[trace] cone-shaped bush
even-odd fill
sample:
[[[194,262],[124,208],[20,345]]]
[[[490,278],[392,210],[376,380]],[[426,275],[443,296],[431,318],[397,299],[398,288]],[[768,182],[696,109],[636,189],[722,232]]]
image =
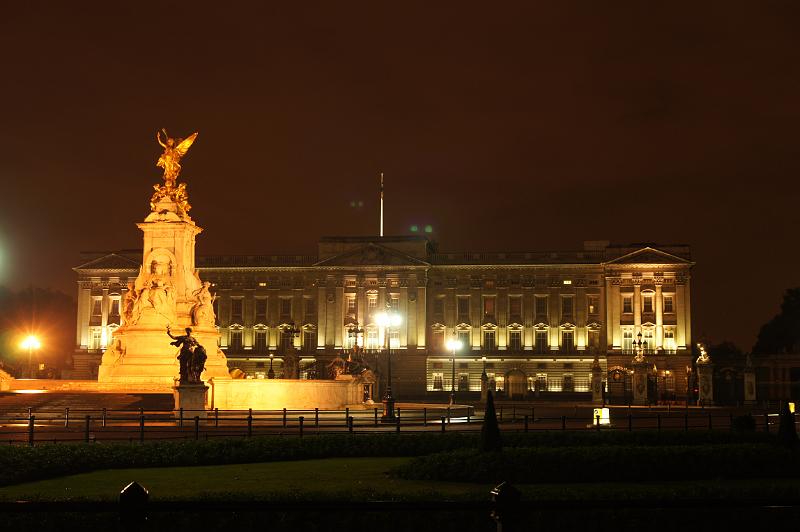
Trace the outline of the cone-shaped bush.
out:
[[[494,403],[492,391],[490,389],[488,392],[479,448],[480,452],[502,451],[502,442],[497,418]]]
[[[785,446],[792,448],[797,448],[799,442],[795,422],[795,414],[790,411],[788,402],[784,402],[782,408],[779,418],[778,440]]]

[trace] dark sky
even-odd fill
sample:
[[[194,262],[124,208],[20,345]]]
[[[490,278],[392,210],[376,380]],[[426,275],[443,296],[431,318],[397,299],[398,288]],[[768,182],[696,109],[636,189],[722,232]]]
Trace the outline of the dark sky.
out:
[[[50,286],[74,293],[79,251],[137,248],[142,240],[134,224],[147,214],[151,185],[160,181],[154,132],[162,126],[178,137],[197,130],[201,133],[183,163],[195,220],[206,229],[197,242],[199,253],[313,253],[320,235],[377,233],[377,173],[387,174],[387,234],[407,234],[410,224],[431,225],[443,251],[577,249],[585,239],[690,243],[697,263],[693,276],[694,332],[712,342],[728,338],[749,349],[760,325],[777,311],[784,288],[800,285],[797,209],[800,172],[800,5],[796,2],[556,2],[545,3],[333,2],[313,3],[173,2],[17,2],[4,4],[0,17],[0,180],[0,284]]]

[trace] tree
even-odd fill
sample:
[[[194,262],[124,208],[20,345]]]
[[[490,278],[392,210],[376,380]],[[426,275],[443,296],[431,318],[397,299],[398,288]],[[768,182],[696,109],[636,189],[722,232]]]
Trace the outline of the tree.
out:
[[[479,451],[483,452],[502,451],[502,442],[491,389],[488,392],[484,417],[481,434]]]
[[[723,341],[722,343],[708,346],[708,352],[713,362],[718,365],[743,363],[746,357],[740,348],[730,341]]]
[[[784,295],[780,313],[761,327],[757,340],[752,350],[753,354],[768,354],[791,353],[797,352],[800,347],[800,288],[786,289]]]

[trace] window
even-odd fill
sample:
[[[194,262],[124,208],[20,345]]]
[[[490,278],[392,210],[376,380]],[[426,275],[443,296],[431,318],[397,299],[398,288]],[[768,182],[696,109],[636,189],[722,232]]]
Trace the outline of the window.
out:
[[[572,318],[573,314],[573,299],[571,296],[561,297],[561,301],[562,317],[563,319]]]
[[[498,391],[502,392],[504,389],[504,376],[496,376],[494,377],[495,385],[495,389]]]
[[[352,320],[356,320],[357,316],[357,303],[355,295],[346,295],[346,318]]]
[[[304,322],[308,323],[312,323],[316,314],[316,309],[315,300],[311,298],[304,298]]]
[[[371,293],[367,295],[367,304],[369,313],[372,314],[377,308],[377,301],[378,297],[376,293]]]
[[[632,296],[626,295],[622,297],[622,312],[625,314],[630,314],[633,312],[632,303]]]
[[[289,298],[281,298],[280,301],[279,311],[280,313],[280,322],[287,323],[291,321],[292,309],[292,300]]]
[[[623,350],[629,352],[633,350],[633,332],[630,330],[624,330],[623,333],[623,347],[622,345]]]
[[[674,333],[674,330],[670,329],[666,329],[664,332],[664,344],[663,346],[666,351],[674,352],[676,348]]]
[[[92,311],[92,316],[98,316],[98,317],[102,315],[102,299],[99,297],[97,297],[93,299]]]
[[[495,330],[485,330],[483,333],[483,346],[484,350],[491,351],[495,350],[496,346],[495,341]]]
[[[316,348],[316,334],[314,330],[304,330],[303,333],[303,345],[302,345],[304,352],[309,353],[313,353]]]
[[[232,329],[230,332],[230,339],[229,350],[233,352],[238,352],[242,351],[242,329]]]
[[[674,313],[674,297],[671,295],[663,295],[663,313]]]
[[[267,298],[259,298],[255,300],[255,322],[260,323],[267,324]]]
[[[231,322],[241,324],[243,320],[243,300],[240,298],[231,299]]]
[[[440,322],[444,321],[444,296],[439,296],[434,299],[433,309],[434,319]]]
[[[548,387],[547,380],[547,373],[536,373],[536,382],[535,386],[537,391],[547,391]]]
[[[653,295],[648,293],[643,295],[643,313],[653,313]]]
[[[294,347],[294,335],[284,328],[280,332],[280,347],[283,352],[287,352]]]
[[[572,353],[574,350],[574,335],[572,330],[566,330],[562,332],[562,337],[561,348],[562,352],[567,353]]]
[[[443,352],[445,348],[444,339],[444,329],[438,328],[432,330],[432,337],[431,348],[435,351]]]
[[[510,321],[518,322],[518,323],[522,321],[522,298],[519,296],[513,296],[509,298],[509,317]]]
[[[387,331],[389,343],[389,347],[392,349],[398,349],[400,346],[400,335],[399,330],[394,328]]]
[[[433,390],[443,390],[443,372],[436,372],[432,374],[433,385],[432,386]]]
[[[390,297],[390,301],[389,299],[391,309],[395,311],[399,311],[400,307],[399,300],[400,302],[399,294],[391,294]]]
[[[458,296],[457,301],[457,321],[460,323],[470,323],[469,312],[469,296]]]
[[[598,353],[600,346],[600,333],[599,329],[588,329],[588,345],[590,353]]]
[[[108,324],[113,324],[120,325],[120,301],[117,297],[110,299],[110,307],[108,319]]]
[[[102,334],[100,328],[93,328],[91,331],[91,335],[89,349],[101,349],[101,342]]]
[[[265,353],[267,350],[267,330],[262,328],[263,329],[256,329],[254,332],[254,351],[260,353]]]
[[[458,380],[457,387],[458,391],[469,391],[469,377],[468,373],[460,373],[458,376]]]
[[[509,333],[509,350],[514,351],[522,351],[521,330],[510,330]]]
[[[588,314],[595,315],[599,313],[599,297],[595,295],[588,295],[587,298],[587,302]]]
[[[543,354],[547,352],[548,346],[548,334],[546,330],[537,330],[535,333],[535,349],[538,354]]]
[[[490,319],[494,322],[495,316],[496,296],[485,296],[483,302],[483,311],[484,319]]]
[[[457,336],[462,345],[462,350],[465,352],[471,350],[470,331],[468,330],[457,330]]]
[[[535,296],[535,305],[536,319],[543,322],[547,320],[548,312],[548,305],[547,296]]]
[[[374,328],[368,328],[366,335],[367,335],[366,340],[366,349],[377,349],[382,346],[378,346],[378,330]]]
[[[643,330],[642,347],[646,352],[652,352],[655,348],[655,344],[653,340],[653,329],[648,328]]]

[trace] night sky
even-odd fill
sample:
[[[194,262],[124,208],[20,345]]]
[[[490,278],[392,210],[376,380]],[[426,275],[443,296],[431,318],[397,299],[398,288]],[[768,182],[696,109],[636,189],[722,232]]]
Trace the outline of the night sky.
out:
[[[5,3],[0,12],[0,180],[0,283],[17,288],[31,284],[74,292],[79,251],[141,247],[141,234],[134,224],[146,217],[152,185],[160,181],[155,130],[165,126],[174,137],[201,132],[183,164],[195,221],[206,229],[197,241],[199,254],[262,254],[313,253],[320,235],[376,235],[378,231],[378,174],[386,172],[386,234],[408,234],[410,225],[430,226],[443,251],[527,251],[580,248],[589,239],[691,244],[696,265],[693,275],[694,334],[713,343],[729,338],[749,350],[760,325],[777,312],[784,288],[800,285],[797,213],[800,161],[800,2],[549,2],[545,3],[372,2],[278,3],[102,2]]]

